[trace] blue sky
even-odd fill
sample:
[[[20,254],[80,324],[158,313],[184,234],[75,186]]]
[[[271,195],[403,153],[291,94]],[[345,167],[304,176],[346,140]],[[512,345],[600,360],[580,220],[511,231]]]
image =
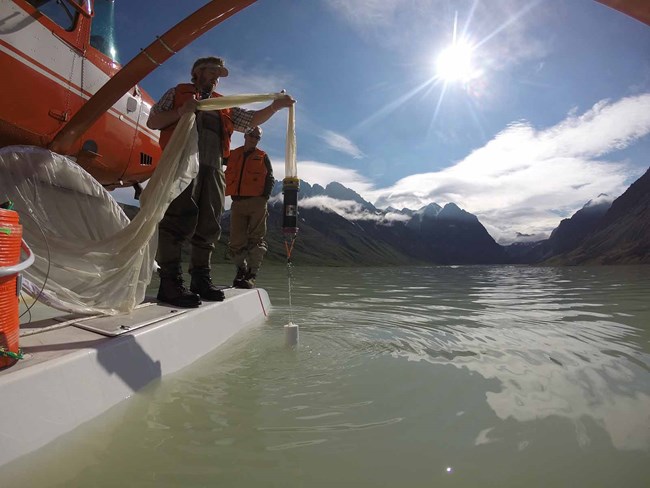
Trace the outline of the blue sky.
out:
[[[650,27],[592,0],[308,0],[259,0],[189,45],[140,83],[155,100],[174,84],[187,81],[192,60],[205,55],[224,56],[231,75],[221,81],[217,90],[225,94],[275,92],[285,88],[297,101],[298,176],[311,183],[341,182],[380,207],[418,208],[429,203],[454,203],[478,216],[493,237],[503,243],[514,240],[518,233],[543,238],[563,219],[603,193],[617,197],[650,166]],[[205,4],[205,0],[145,0],[137,2],[116,1],[119,54],[123,64],[180,20]],[[283,176],[286,115],[282,112],[266,124],[261,147],[270,154],[278,178]],[[472,58],[456,79],[436,60],[455,41],[456,47],[465,45]],[[466,58],[458,53],[451,57],[457,62]],[[237,135],[235,146],[244,141]]]

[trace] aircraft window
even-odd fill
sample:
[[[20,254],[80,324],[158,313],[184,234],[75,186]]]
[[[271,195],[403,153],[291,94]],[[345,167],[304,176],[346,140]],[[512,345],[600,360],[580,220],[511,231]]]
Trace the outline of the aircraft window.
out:
[[[114,5],[114,0],[95,0],[94,5],[94,15],[91,28],[90,45],[95,48],[112,59],[113,61],[118,62],[118,58],[115,40]]]
[[[72,31],[75,26],[78,13],[74,8],[65,3],[71,2],[76,3],[83,7],[83,0],[27,0],[31,5],[37,9],[54,22],[67,31]]]

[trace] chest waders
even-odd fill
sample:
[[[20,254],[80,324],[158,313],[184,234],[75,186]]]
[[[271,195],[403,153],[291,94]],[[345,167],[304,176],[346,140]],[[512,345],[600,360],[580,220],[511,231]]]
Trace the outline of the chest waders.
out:
[[[220,222],[224,206],[225,179],[222,168],[221,143],[221,120],[217,112],[198,112],[197,117],[199,160],[199,170],[197,176],[188,186],[170,205],[159,226],[159,242],[157,259],[160,269],[161,285],[158,296],[159,300],[179,306],[199,306],[195,305],[186,305],[192,300],[187,296],[196,294],[207,300],[219,301],[224,299],[223,292],[212,284],[210,276],[210,259],[221,231]],[[191,245],[190,268],[192,279],[190,288],[193,293],[189,293],[184,287],[182,280],[181,253],[183,243],[189,239]]]

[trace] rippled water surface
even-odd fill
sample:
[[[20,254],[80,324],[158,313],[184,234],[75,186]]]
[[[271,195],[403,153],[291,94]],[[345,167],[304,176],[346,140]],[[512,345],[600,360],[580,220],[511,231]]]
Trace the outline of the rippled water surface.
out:
[[[332,268],[295,267],[290,312],[286,268],[269,266],[264,269],[258,283],[269,291],[274,307],[268,323],[239,335],[223,347],[175,375],[159,380],[102,416],[34,454],[8,465],[0,474],[13,486],[256,487],[419,487],[440,486],[485,487],[650,487],[650,267],[529,268],[525,267]],[[291,319],[300,325],[300,345],[295,351],[285,347],[283,326]],[[230,278],[230,268],[219,269]]]

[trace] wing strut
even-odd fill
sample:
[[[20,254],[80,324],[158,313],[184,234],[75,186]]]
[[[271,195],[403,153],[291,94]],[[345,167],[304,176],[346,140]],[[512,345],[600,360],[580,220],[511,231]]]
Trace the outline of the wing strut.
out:
[[[174,54],[191,42],[212,28],[251,4],[256,0],[213,0],[177,24],[143,50],[126,65],[91,97],[88,101],[69,121],[54,138],[49,147],[52,151],[62,154],[69,154],[73,145],[94,122],[135,85],[151,72]]]

